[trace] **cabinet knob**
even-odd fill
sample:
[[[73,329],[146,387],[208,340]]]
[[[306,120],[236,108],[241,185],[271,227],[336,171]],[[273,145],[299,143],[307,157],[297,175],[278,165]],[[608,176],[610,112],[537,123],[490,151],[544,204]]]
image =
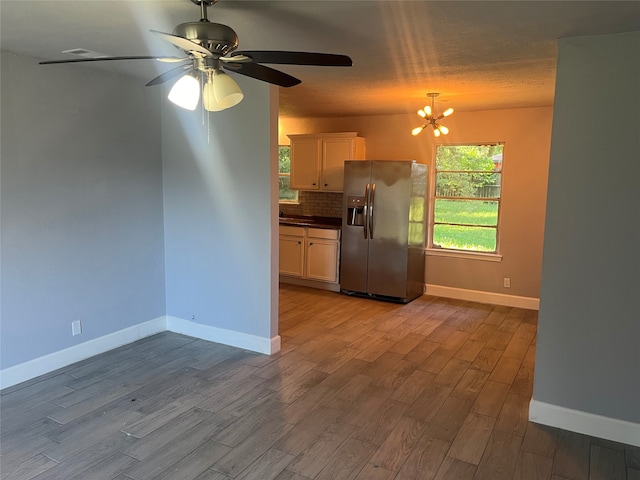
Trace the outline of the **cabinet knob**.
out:
[[[329,185],[326,183],[323,185],[326,187]]]
[[[317,185],[315,184],[317,183],[312,183],[313,186]]]

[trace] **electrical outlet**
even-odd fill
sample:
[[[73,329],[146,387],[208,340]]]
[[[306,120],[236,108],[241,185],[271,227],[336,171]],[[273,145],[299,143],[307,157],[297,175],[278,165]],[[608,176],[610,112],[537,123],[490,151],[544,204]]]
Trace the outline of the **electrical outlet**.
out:
[[[503,284],[505,288],[510,288],[511,284],[510,278],[508,277],[504,277],[503,282],[504,282]]]
[[[81,320],[77,320],[72,322],[72,336],[74,336],[78,335],[82,333],[82,327]]]

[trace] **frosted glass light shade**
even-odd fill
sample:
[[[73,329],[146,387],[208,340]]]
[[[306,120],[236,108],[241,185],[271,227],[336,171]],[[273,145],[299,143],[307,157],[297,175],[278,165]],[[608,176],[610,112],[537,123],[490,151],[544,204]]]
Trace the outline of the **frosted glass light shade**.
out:
[[[415,127],[411,132],[412,135],[415,136],[422,132],[422,131],[424,127]]]
[[[180,78],[174,85],[169,92],[168,99],[173,103],[188,110],[195,110],[199,100],[200,94],[200,85],[197,79],[188,74]]]
[[[222,72],[217,72],[213,78],[213,91],[218,105],[223,109],[232,107],[238,104],[243,98],[243,94],[237,83],[228,75]]]
[[[417,114],[422,117],[424,118],[428,115],[424,112],[425,111],[421,109],[417,111]]]
[[[441,133],[439,129],[438,128],[434,128],[434,136],[436,137],[440,137]]]
[[[220,111],[224,109],[219,105],[216,99],[214,89],[214,84],[209,80],[205,85],[203,89],[203,104],[204,108],[208,111]]]
[[[440,125],[438,128],[443,135],[447,135],[449,133],[449,129],[445,126],[444,125]]]
[[[427,105],[427,106],[424,107],[424,111],[427,117],[432,115],[432,111],[431,107]]]
[[[454,112],[454,109],[452,108],[448,108],[448,109],[444,111],[442,115],[445,117],[449,116],[450,115]]]

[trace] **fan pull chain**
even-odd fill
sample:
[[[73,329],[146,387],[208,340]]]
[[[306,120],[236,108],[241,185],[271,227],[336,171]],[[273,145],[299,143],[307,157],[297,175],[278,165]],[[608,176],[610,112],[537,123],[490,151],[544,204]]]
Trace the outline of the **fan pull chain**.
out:
[[[201,123],[204,128],[205,124],[205,113],[206,115],[207,141],[208,144],[210,144],[211,132],[211,124],[210,120],[211,112],[205,109],[204,105],[204,101],[200,102],[201,116]],[[205,81],[204,77],[201,73],[200,78],[200,82],[202,85]]]

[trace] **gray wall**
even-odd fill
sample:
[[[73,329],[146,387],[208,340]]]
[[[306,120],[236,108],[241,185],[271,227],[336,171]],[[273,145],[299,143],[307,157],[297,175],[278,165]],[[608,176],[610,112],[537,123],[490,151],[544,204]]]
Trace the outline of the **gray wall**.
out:
[[[277,161],[277,98],[270,98],[276,89],[258,81],[235,76],[245,95],[243,101],[234,108],[209,115],[203,119],[199,112],[187,112],[165,103],[163,109],[162,146],[163,150],[167,315],[194,321],[201,324],[269,338],[277,334],[277,262],[273,268],[274,247],[273,235],[277,234],[277,196],[277,166],[271,171],[272,160]]]
[[[165,315],[163,243],[162,180],[159,92],[145,87],[141,81],[94,70],[85,66],[37,66],[37,59],[2,52],[1,63],[1,265],[0,274],[2,289],[0,302],[1,354],[2,369]],[[71,337],[71,322],[79,319],[83,322],[83,334]]]
[[[165,102],[166,88],[146,89],[142,81],[75,65],[40,67],[35,59],[2,52],[1,197],[1,351],[0,366],[4,369],[167,314],[211,326],[267,338],[277,335],[277,210],[277,89],[253,80],[236,77],[246,96],[236,108],[203,119],[200,112],[185,112]],[[71,337],[71,321],[81,319],[84,333]]]
[[[640,249],[640,32],[627,34],[564,39],[560,41],[552,137],[544,247],[541,299],[533,400],[636,423],[640,422]]]

